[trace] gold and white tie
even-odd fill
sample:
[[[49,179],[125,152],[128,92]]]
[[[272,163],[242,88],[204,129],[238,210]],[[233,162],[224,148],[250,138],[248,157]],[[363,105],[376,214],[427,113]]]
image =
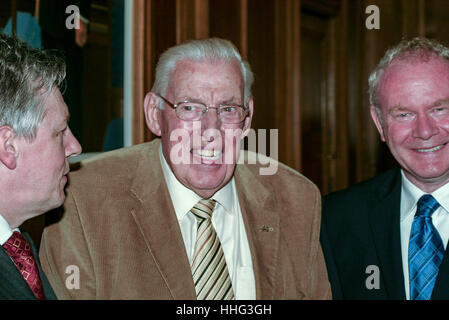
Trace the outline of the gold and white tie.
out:
[[[229,300],[234,299],[234,294],[225,258],[221,244],[211,221],[212,213],[216,203],[214,200],[200,200],[191,210],[197,219],[198,223],[197,237],[194,254],[191,267],[194,282],[198,300]]]

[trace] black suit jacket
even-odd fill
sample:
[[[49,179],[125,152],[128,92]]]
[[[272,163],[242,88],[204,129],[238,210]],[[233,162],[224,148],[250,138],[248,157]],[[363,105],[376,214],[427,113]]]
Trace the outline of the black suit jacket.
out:
[[[372,179],[355,185],[342,191],[332,193],[324,197],[323,202],[321,241],[333,294],[334,299],[406,299],[405,292],[400,239],[400,210],[401,188],[401,174],[399,169],[393,169]],[[449,299],[449,263],[448,250],[446,250],[432,295],[432,299]],[[375,274],[379,275],[379,286],[372,286]]]
[[[0,246],[0,299],[5,300],[36,300],[35,296],[14,263],[6,252]],[[38,253],[34,244],[30,236],[25,231],[22,234],[30,244],[35,258],[37,262],[44,291],[47,300],[55,300],[56,297],[45,275],[42,271]]]

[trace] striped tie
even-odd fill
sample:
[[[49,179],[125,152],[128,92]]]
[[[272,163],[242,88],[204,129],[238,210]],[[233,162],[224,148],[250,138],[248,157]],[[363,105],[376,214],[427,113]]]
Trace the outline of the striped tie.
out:
[[[197,237],[193,259],[191,268],[198,300],[229,300],[234,299],[234,294],[226,262],[221,244],[212,224],[211,217],[216,202],[213,200],[200,200],[191,210],[197,219],[198,223]]]

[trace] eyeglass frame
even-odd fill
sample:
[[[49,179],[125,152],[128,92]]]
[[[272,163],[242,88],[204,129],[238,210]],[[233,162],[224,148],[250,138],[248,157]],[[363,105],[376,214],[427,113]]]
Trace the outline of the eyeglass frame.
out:
[[[203,103],[199,102],[194,102],[187,100],[182,101],[175,103],[170,102],[168,99],[159,94],[155,94],[161,99],[172,108],[175,110],[175,113],[178,118],[179,119],[183,121],[198,121],[203,118],[205,114],[210,110],[208,109],[216,109],[217,111],[217,116],[218,116],[220,120],[222,120],[219,113],[218,112],[219,108],[223,105],[219,105],[218,107],[210,107]],[[189,103],[187,102],[200,104],[205,107],[204,111],[201,116],[200,119],[196,120],[188,120],[182,119],[178,116],[177,109],[178,105],[184,103]],[[241,108],[245,111],[244,118],[238,122],[234,123],[227,123],[230,124],[235,124],[243,122],[248,115],[249,113],[249,108],[244,105],[234,104],[231,106],[236,106]]]

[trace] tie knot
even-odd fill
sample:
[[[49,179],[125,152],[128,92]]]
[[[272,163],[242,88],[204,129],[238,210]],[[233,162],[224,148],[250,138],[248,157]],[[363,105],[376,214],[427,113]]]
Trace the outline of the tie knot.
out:
[[[440,205],[436,199],[431,195],[429,194],[425,194],[418,200],[417,205],[417,209],[416,216],[427,217],[431,217],[432,214],[437,210]]]
[[[20,252],[25,251],[30,251],[31,249],[29,244],[19,231],[14,231],[10,238],[7,240],[5,244],[3,244],[3,248],[10,254],[20,254]]]
[[[216,203],[216,201],[211,199],[209,200],[205,199],[201,199],[191,210],[191,211],[196,217],[201,219],[202,220],[206,219],[210,219]]]

